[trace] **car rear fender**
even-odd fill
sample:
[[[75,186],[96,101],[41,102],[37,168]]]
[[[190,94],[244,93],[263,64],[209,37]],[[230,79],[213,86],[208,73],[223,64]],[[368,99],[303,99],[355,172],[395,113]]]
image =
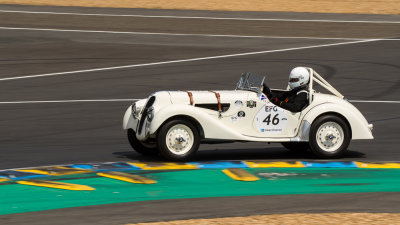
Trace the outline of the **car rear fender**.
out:
[[[310,124],[312,124],[314,120],[321,116],[331,114],[337,114],[343,117],[347,122],[350,126],[352,133],[352,139],[373,139],[372,132],[368,123],[365,118],[358,109],[351,104],[344,100],[341,104],[330,103],[326,103],[318,105],[308,111],[305,115],[302,120],[306,121]]]
[[[204,138],[222,139],[241,140],[243,139],[243,136],[239,133],[226,126],[214,115],[207,114],[207,113],[198,109],[193,106],[189,105],[174,104],[163,107],[156,112],[152,121],[150,125],[150,134],[155,134],[162,124],[170,118],[178,116],[183,116],[190,117],[196,121],[201,125],[201,127],[204,132]]]

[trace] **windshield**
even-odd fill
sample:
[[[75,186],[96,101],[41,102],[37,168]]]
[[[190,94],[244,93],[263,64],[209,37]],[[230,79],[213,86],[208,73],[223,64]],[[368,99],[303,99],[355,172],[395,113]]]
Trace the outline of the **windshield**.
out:
[[[242,75],[240,78],[238,84],[237,82],[236,90],[247,90],[254,91],[258,93],[259,93],[263,90],[260,88],[264,85],[263,84],[265,77],[248,72],[243,74]]]

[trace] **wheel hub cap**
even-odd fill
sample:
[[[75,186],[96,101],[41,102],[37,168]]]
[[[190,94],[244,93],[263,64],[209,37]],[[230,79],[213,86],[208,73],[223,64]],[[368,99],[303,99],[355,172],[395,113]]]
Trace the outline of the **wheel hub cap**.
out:
[[[176,139],[176,143],[178,144],[182,144],[180,143],[184,142],[186,141],[182,138],[184,137],[177,137]]]

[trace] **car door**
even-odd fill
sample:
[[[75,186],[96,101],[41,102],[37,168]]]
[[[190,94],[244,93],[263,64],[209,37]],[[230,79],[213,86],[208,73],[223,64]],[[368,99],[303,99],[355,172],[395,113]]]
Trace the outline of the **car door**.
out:
[[[248,108],[247,112],[249,115],[249,119],[251,119],[251,127],[246,131],[250,136],[266,138],[273,137],[279,138],[282,137],[293,137],[296,135],[300,117],[301,113],[294,113],[279,107],[270,102],[263,94],[259,96],[255,93],[250,95],[246,105]]]

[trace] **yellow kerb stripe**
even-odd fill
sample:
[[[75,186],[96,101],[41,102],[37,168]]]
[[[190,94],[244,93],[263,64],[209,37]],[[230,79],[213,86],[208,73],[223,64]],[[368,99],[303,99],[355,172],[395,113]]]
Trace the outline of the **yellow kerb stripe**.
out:
[[[225,169],[221,171],[223,172],[230,177],[235,180],[244,181],[256,181],[260,179],[252,174],[242,169],[238,168],[233,168],[229,169]]]
[[[400,163],[373,163],[357,162],[353,162],[358,166],[356,167],[363,168],[400,168]]]
[[[25,185],[29,185],[36,186],[52,188],[69,190],[80,191],[91,191],[96,189],[86,185],[73,184],[69,183],[56,182],[52,181],[42,180],[30,179],[32,180],[18,181],[17,182],[17,183]]]
[[[165,170],[184,169],[197,169],[199,168],[195,165],[188,164],[184,163],[128,163],[134,166],[138,167],[144,170]]]
[[[305,167],[301,162],[297,161],[293,162],[294,163],[284,162],[277,162],[259,161],[245,161],[245,162],[249,167],[254,168],[260,168],[279,167],[294,167],[298,168]]]
[[[136,175],[121,172],[117,172],[114,171],[110,172],[105,172],[97,173],[97,175],[113,179],[115,179],[127,182],[133,183],[148,184],[152,184],[157,183],[156,181],[148,178]]]
[[[40,167],[28,169],[21,169],[16,171],[35,173],[37,174],[52,175],[56,176],[61,175],[67,175],[83,173],[88,173],[93,172],[92,170],[82,169],[78,169],[60,166],[56,166],[52,167]]]
[[[9,181],[9,179],[5,178],[0,178],[0,182]]]

